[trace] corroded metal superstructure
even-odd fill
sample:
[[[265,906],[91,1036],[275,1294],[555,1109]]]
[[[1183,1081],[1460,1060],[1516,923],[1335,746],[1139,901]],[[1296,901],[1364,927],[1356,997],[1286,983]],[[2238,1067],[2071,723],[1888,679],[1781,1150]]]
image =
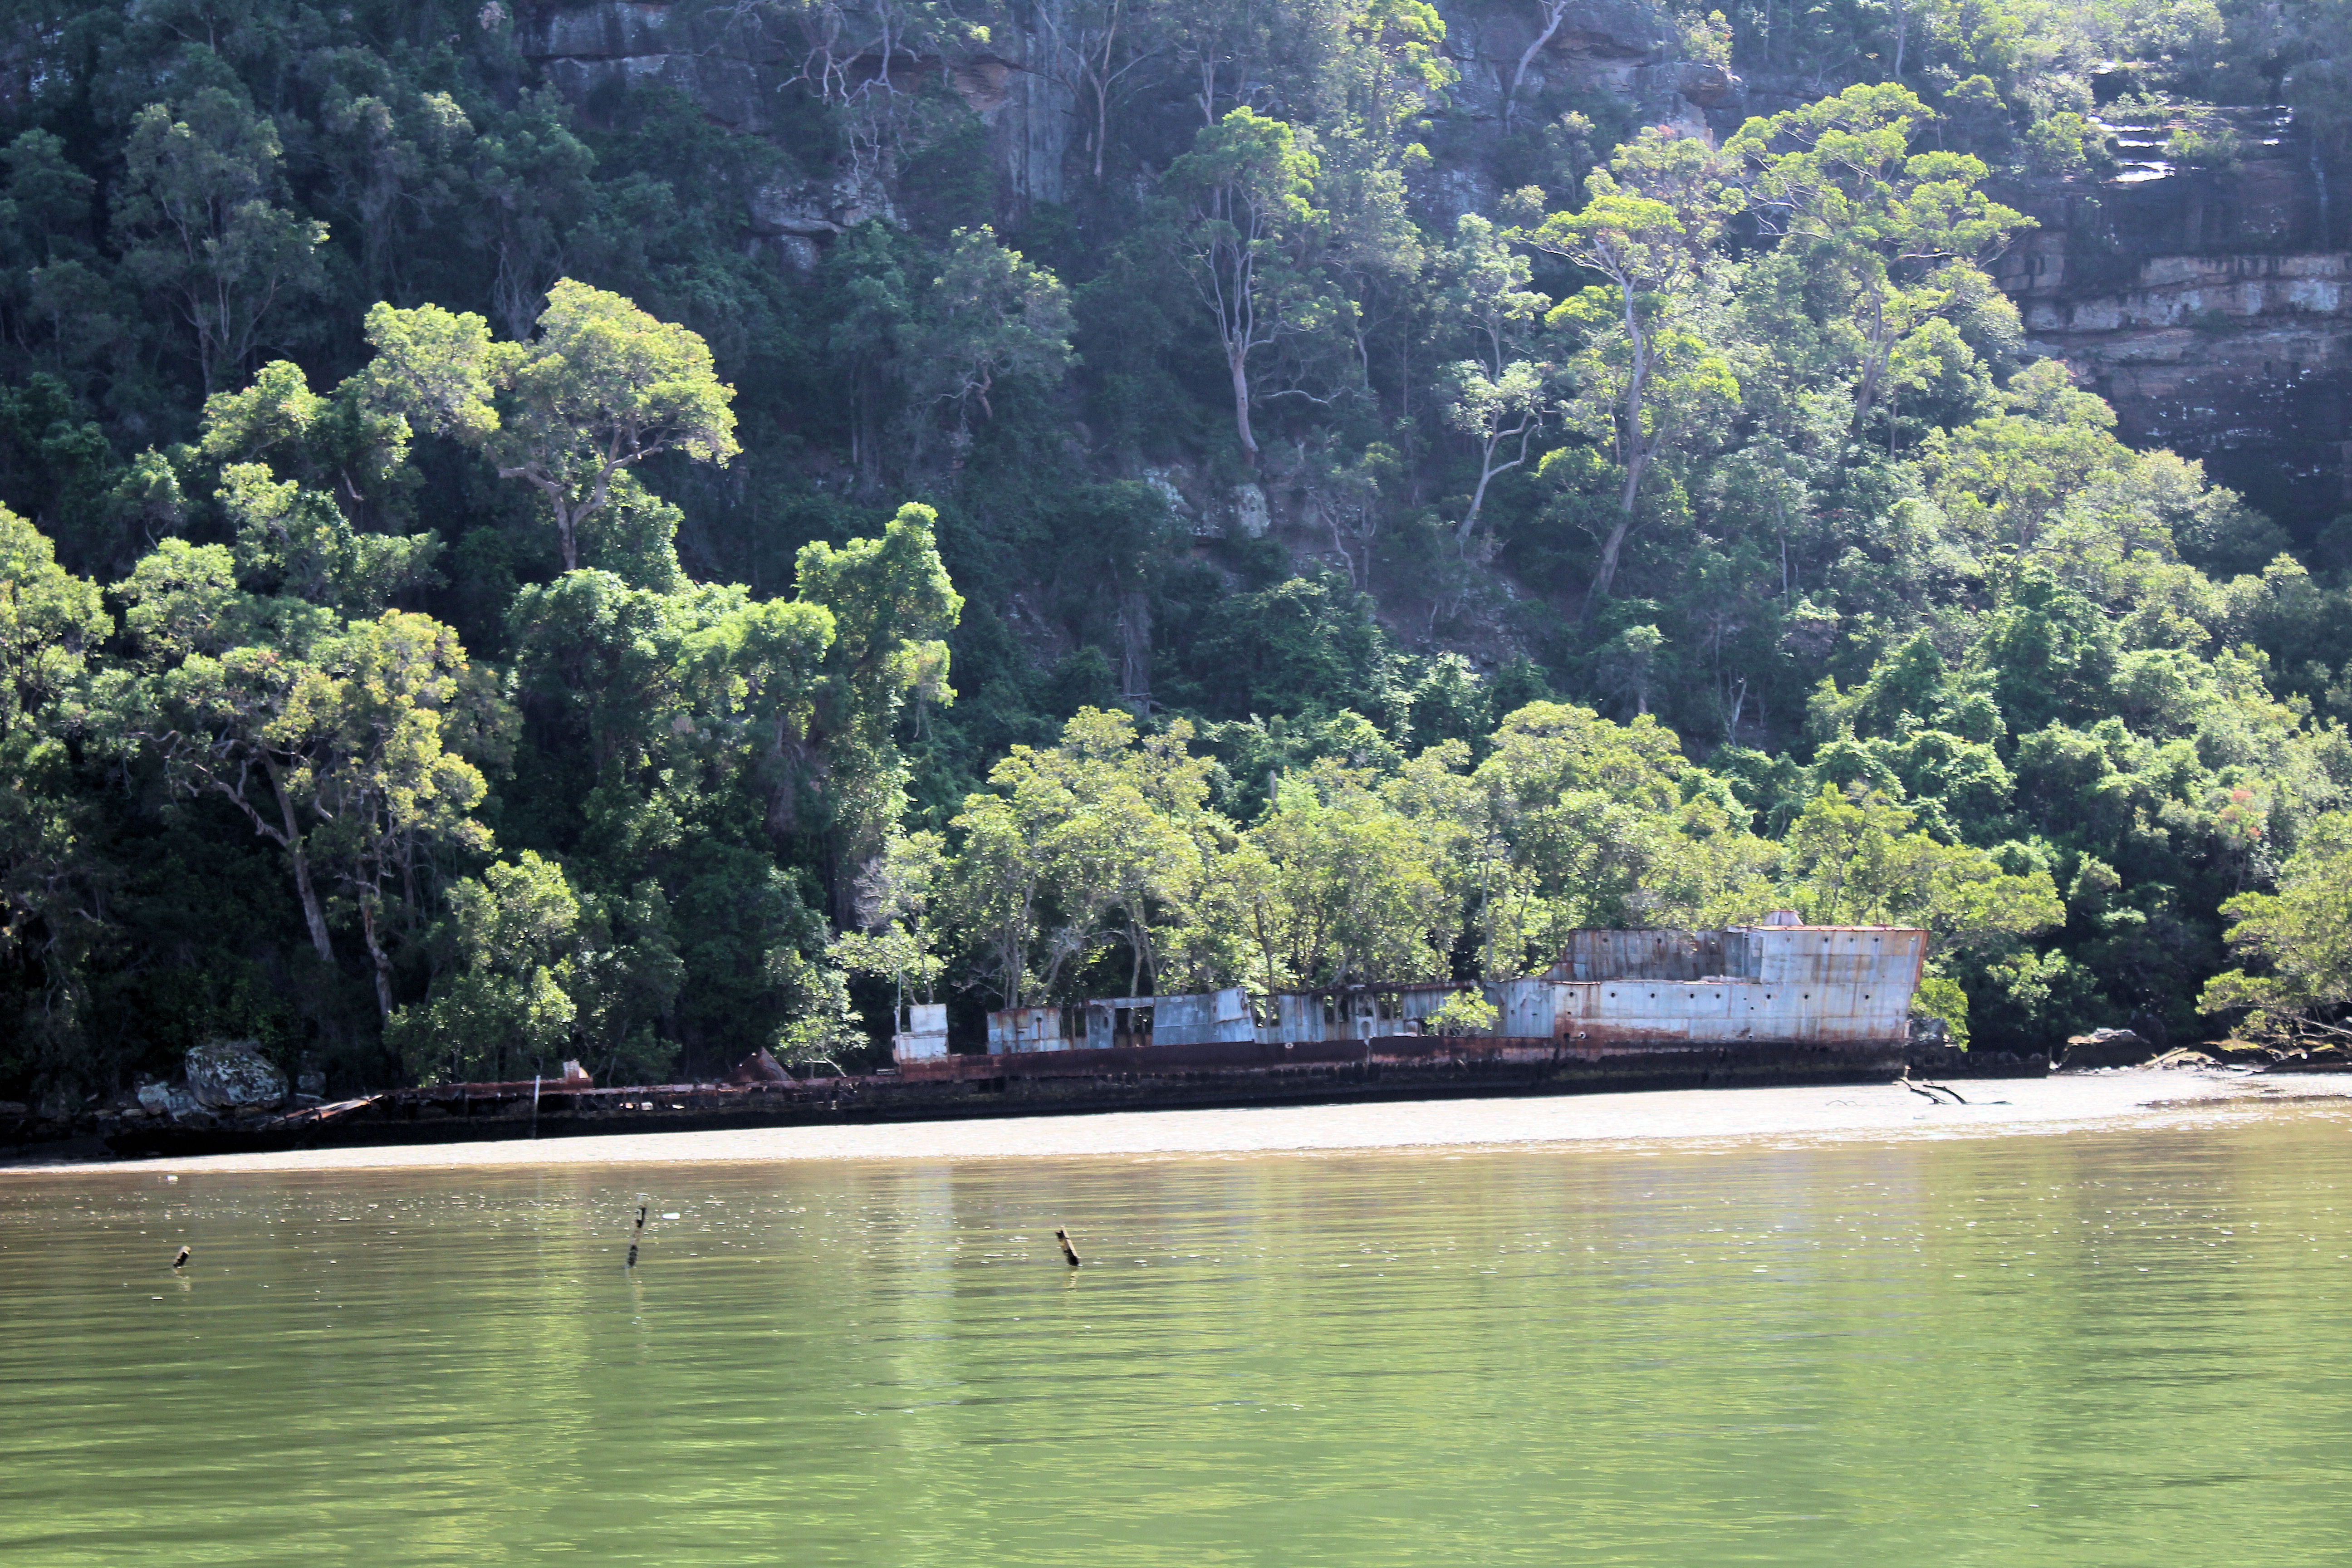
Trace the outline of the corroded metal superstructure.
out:
[[[1727,1045],[1753,1041],[1801,1044],[1863,1044],[1906,1039],[1911,1003],[1924,969],[1927,932],[1916,929],[1766,925],[1706,931],[1580,931],[1572,937],[1560,960],[1542,982],[1519,982],[1503,1032],[1518,1033],[1523,1023],[1557,1040],[1652,1047],[1679,1044]]]
[[[1494,1028],[1475,1037],[1497,1047],[1585,1053],[1760,1045],[1864,1046],[1901,1044],[1908,1038],[1910,1007],[1926,960],[1927,932],[1911,928],[1803,925],[1782,922],[1711,930],[1584,931],[1572,933],[1553,968],[1541,976],[1484,984],[1476,988],[1499,1014]],[[1002,1010],[990,1016],[988,1047],[991,1055],[1246,1043],[1282,1047],[1423,1037],[1433,1015],[1471,986],[1433,982],[1367,984],[1283,992],[1255,999],[1239,988],[1198,994],[1106,998],[1068,1005]]]

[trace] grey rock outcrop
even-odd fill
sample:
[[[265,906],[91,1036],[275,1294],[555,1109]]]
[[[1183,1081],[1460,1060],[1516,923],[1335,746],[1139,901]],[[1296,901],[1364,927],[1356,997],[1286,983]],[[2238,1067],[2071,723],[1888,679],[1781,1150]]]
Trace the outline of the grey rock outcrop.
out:
[[[1265,489],[1255,482],[1242,482],[1233,488],[1233,512],[1235,529],[1242,536],[1252,539],[1262,538],[1270,531],[1271,523],[1269,502]]]
[[[185,1087],[160,1082],[142,1084],[135,1092],[139,1105],[151,1115],[178,1119],[195,1114],[201,1108]]]
[[[1634,76],[1635,88],[1646,96],[1676,95],[1699,109],[1714,109],[1732,102],[1744,91],[1743,80],[1727,68],[1717,65],[1678,60],[1643,68]]]
[[[2065,1066],[2076,1069],[2138,1065],[2155,1054],[2149,1041],[2130,1029],[2102,1028],[2070,1037],[2063,1060]]]
[[[1513,5],[1486,0],[1444,0],[1439,7],[1447,27],[1445,48],[1461,75],[1447,97],[1454,109],[1478,118],[1499,120],[1523,58],[1528,66],[1515,101],[1524,101],[1549,87],[1561,86],[1633,96],[1635,71],[1666,58],[1671,32],[1661,11],[1638,0],[1571,0],[1549,38],[1528,54],[1545,31],[1546,13],[1534,0]]]
[[[520,7],[516,40],[522,54],[544,71],[551,85],[575,102],[591,102],[602,89],[651,80],[688,93],[706,114],[732,130],[757,132],[773,128],[775,94],[793,70],[782,37],[723,7],[692,7],[659,0],[596,0],[585,5],[542,2]]]
[[[189,1092],[197,1105],[208,1110],[269,1109],[284,1103],[289,1089],[284,1074],[263,1056],[255,1041],[218,1041],[198,1046],[186,1053],[184,1063]]]
[[[894,219],[895,214],[888,193],[878,180],[861,171],[851,171],[829,181],[804,180],[796,184],[761,187],[748,200],[747,226],[751,234],[761,237],[826,236],[873,218]]]
[[[679,89],[714,121],[737,132],[778,135],[782,96],[805,71],[814,39],[781,8],[697,6],[657,0],[527,0],[519,17],[517,46],[556,89],[575,103],[593,107],[604,91],[652,80]],[[1076,109],[1069,90],[1053,73],[1032,68],[1051,47],[1032,12],[1022,20],[992,16],[989,26],[1004,54],[984,50],[952,58],[896,57],[888,67],[888,90],[917,91],[926,79],[942,79],[985,125],[1008,209],[999,216],[1017,222],[1031,203],[1061,201]],[[763,191],[751,197],[745,223],[754,251],[765,247],[787,268],[812,268],[821,237],[868,218],[896,219],[888,193],[867,174],[853,173]],[[803,167],[831,165],[841,150],[801,144],[788,148]],[[857,82],[862,64],[836,61]]]

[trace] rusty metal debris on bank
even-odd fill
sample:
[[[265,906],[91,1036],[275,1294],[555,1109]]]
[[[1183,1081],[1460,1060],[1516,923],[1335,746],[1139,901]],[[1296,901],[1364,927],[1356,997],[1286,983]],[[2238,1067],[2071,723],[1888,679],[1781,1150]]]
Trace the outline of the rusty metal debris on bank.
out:
[[[866,1073],[795,1076],[765,1049],[752,1052],[721,1081],[599,1088],[571,1062],[563,1078],[411,1088],[228,1125],[146,1124],[109,1140],[120,1153],[179,1154],[330,1143],[439,1142],[575,1133],[919,1121],[1108,1109],[1131,1110],[1779,1083],[1885,1081],[1917,1072],[1935,1078],[2042,1075],[2044,1057],[1958,1050],[1915,1030],[1910,1007],[1927,955],[1927,932],[1911,928],[1804,925],[1787,913],[1756,925],[1702,931],[1645,930],[1575,931],[1545,973],[1487,983],[1378,982],[1254,994],[1239,987],[1199,994],[1115,996],[1000,1010],[987,1017],[984,1050],[950,1050],[947,1005],[910,1003],[898,1010],[890,1068]],[[1458,1021],[1483,1009],[1448,1006],[1466,994],[1494,1011],[1490,1029],[1465,1031]]]

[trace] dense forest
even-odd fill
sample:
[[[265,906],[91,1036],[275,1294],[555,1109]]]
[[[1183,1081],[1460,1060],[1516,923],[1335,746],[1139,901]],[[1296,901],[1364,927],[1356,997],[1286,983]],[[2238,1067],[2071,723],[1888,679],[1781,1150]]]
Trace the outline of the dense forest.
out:
[[[961,1047],[988,1006],[1089,994],[1534,973],[1571,926],[1724,921],[1790,906],[1816,920],[1924,922],[1937,938],[1922,1007],[1975,1043],[2040,1048],[2096,1024],[2170,1038],[2330,1029],[2346,993],[2352,860],[2352,522],[2266,517],[2172,452],[2127,447],[2109,406],[2029,342],[1993,270],[2033,225],[2030,197],[2111,175],[2113,105],[2169,126],[2171,160],[2225,172],[2242,153],[2224,108],[2284,102],[2322,208],[2352,127],[2352,12],[2317,0],[1835,0],[1619,16],[1648,53],[1607,81],[1559,68],[1569,0],[1496,0],[1477,20],[1510,44],[1473,59],[1458,16],[1417,0],[1044,0],[1015,13],[940,0],[680,0],[664,26],[736,73],[732,107],[657,75],[563,78],[526,45],[580,11],[427,0],[10,0],[0,59],[0,1092],[68,1105],[232,1037],[350,1086],[544,1071],[569,1056],[617,1080],[715,1072],[755,1047],[854,1067],[880,1058],[898,1001],[950,1001]],[[1062,118],[1048,181],[1006,159],[982,111],[1013,72]],[[1660,117],[1630,80],[1693,87]],[[1693,109],[1744,79],[1744,109]]]

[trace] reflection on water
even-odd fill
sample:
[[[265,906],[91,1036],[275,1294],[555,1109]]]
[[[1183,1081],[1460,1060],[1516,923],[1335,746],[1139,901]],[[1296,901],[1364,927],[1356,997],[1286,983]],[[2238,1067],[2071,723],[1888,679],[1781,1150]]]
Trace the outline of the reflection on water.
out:
[[[568,1562],[671,1564],[1900,1564],[2341,1563],[2351,1536],[2352,1142],[2342,1116],[2307,1110],[2231,1119],[2202,1130],[1716,1154],[1562,1152],[924,1167],[920,1164],[230,1176],[0,1178],[1,1554],[9,1564]],[[639,1269],[621,1267],[640,1198],[656,1208]],[[1060,1262],[1054,1226],[1069,1226],[1087,1267]]]

